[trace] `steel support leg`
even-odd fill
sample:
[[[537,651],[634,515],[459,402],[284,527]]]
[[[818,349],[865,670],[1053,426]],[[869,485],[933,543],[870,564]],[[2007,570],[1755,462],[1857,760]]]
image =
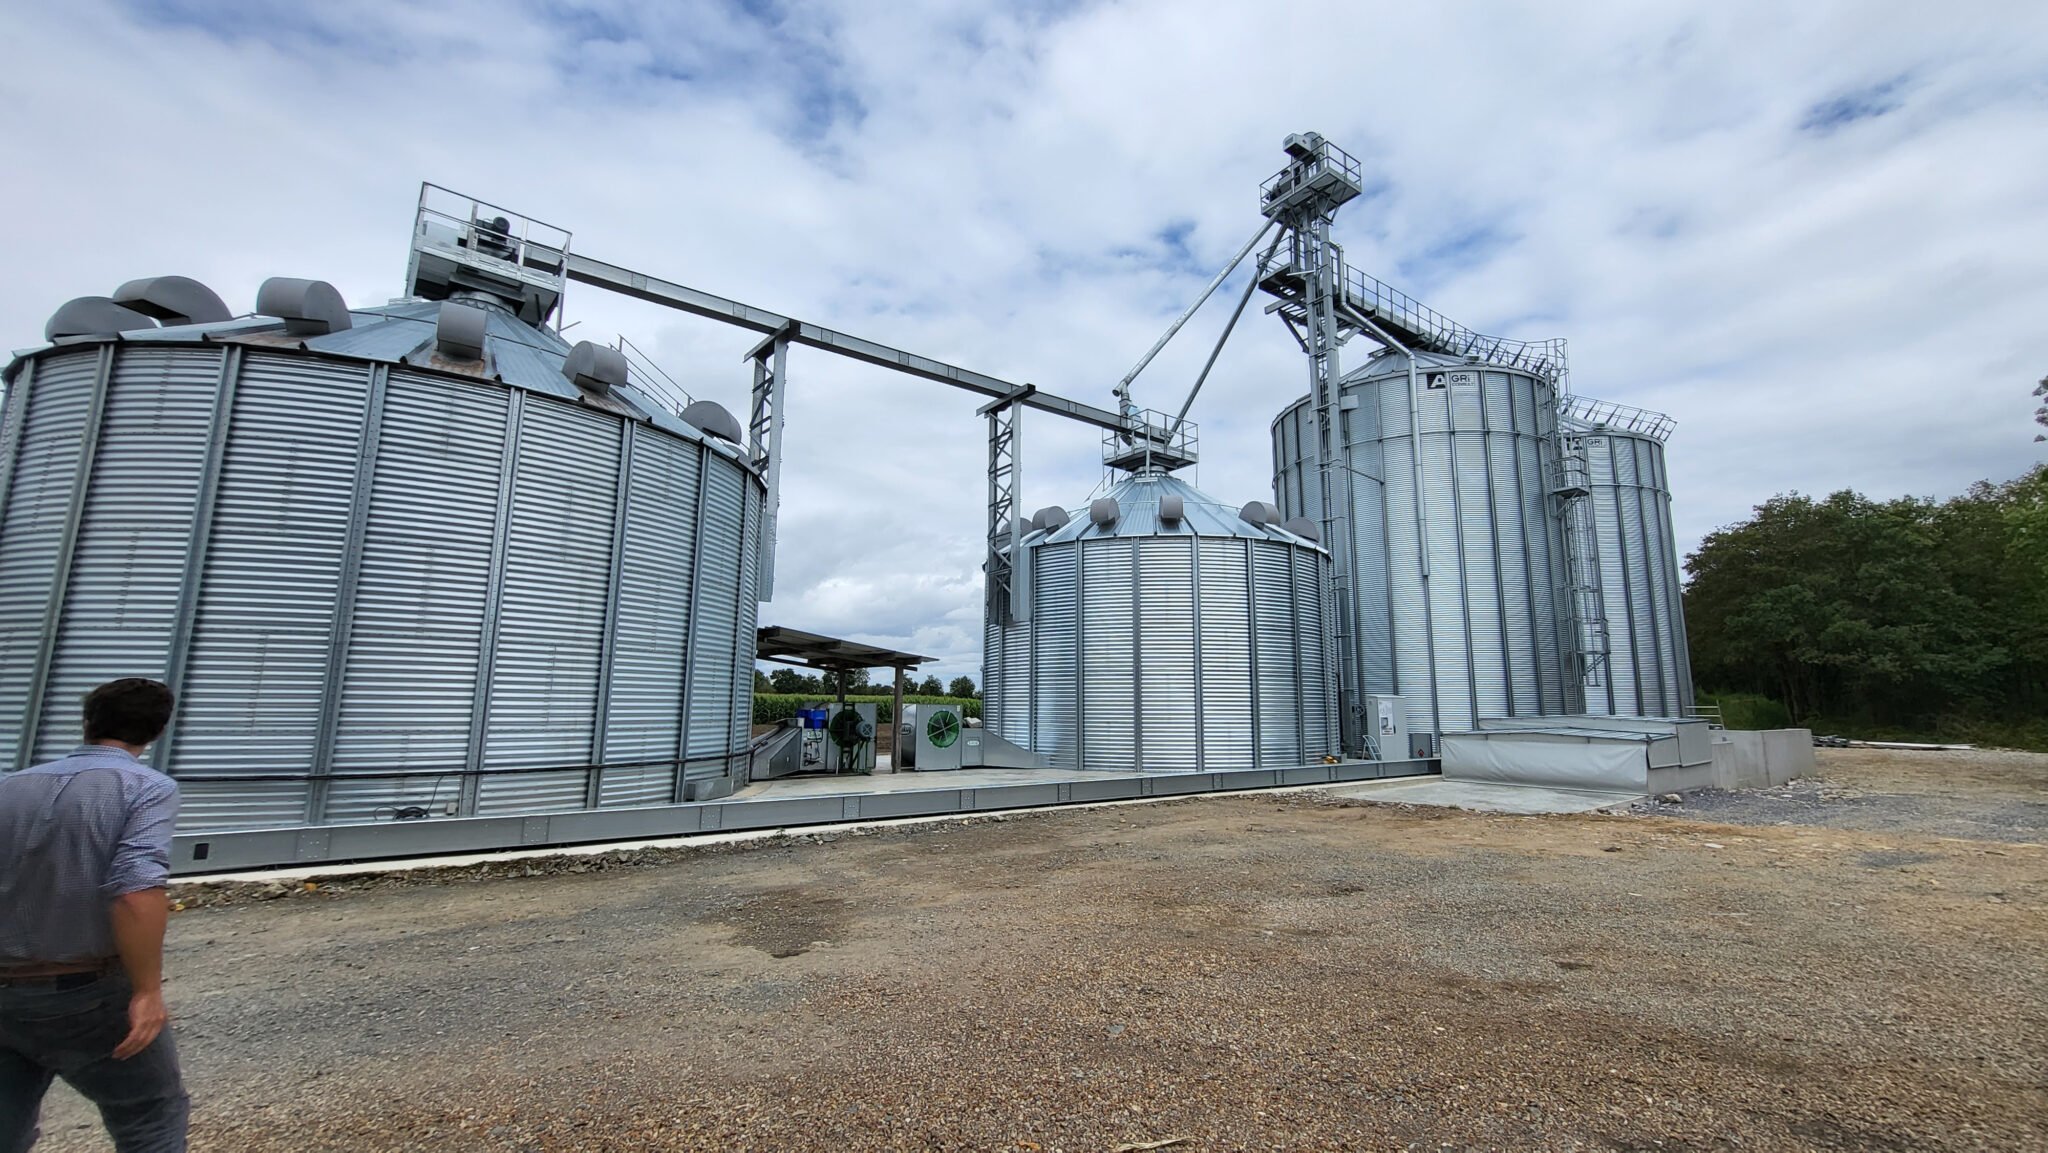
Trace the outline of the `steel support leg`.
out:
[[[1016,561],[1020,544],[1018,498],[1021,463],[1021,406],[1012,403],[990,406],[987,412],[989,431],[988,510],[986,578],[986,609],[990,622],[999,627],[1023,620],[1024,610]]]
[[[764,481],[764,519],[755,558],[757,567],[756,599],[760,602],[773,600],[774,568],[780,496],[779,481],[784,423],[788,348],[794,325],[786,324],[749,352],[754,365],[749,427],[749,459]]]

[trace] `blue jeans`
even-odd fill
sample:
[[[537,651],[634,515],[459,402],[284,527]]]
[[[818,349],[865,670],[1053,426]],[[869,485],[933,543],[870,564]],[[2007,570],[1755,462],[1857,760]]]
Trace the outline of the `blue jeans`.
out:
[[[184,1153],[190,1101],[182,1086],[171,1030],[167,1026],[147,1049],[124,1061],[110,1055],[129,1032],[128,1007],[132,986],[118,971],[69,988],[38,983],[0,984],[0,1153],[24,1153],[36,1142],[41,1101],[53,1078],[59,1076],[97,1106],[118,1153]]]

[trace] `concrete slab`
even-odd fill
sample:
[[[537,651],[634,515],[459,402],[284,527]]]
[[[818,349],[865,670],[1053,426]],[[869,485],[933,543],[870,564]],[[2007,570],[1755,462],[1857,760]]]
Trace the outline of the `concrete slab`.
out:
[[[1133,779],[1136,774],[1042,769],[995,769],[975,768],[932,772],[878,772],[872,775],[832,775],[789,777],[754,783],[734,794],[733,800],[768,798],[779,799],[818,796],[867,795],[914,790],[952,790],[1021,785]]]
[[[1369,782],[1327,789],[1324,794],[1380,802],[1438,806],[1478,811],[1529,815],[1581,812],[1641,801],[1643,793],[1568,789],[1428,777]]]

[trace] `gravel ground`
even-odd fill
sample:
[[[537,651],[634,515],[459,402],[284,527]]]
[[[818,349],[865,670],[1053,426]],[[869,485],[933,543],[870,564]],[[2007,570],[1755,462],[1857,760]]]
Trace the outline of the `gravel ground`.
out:
[[[1908,808],[1873,830],[1827,819],[1859,807],[1820,797],[1811,821],[1766,813],[1786,799],[1756,795],[1709,814],[1529,818],[1372,805],[1293,793],[1084,810],[693,852],[587,859],[530,877],[524,864],[304,889],[187,889],[173,925],[170,996],[196,1101],[195,1147],[203,1150],[1132,1149],[1181,1138],[1165,1148],[1954,1149],[2048,1148],[2048,850],[2010,835],[1966,837],[1913,827]],[[1827,787],[1889,797],[1906,778],[1995,805],[2038,804],[2048,786],[2048,758],[1830,756]],[[62,1089],[46,1116],[48,1150],[104,1150],[87,1107]]]
[[[1687,795],[1681,805],[1659,805],[1654,800],[1638,808],[1675,816],[1744,825],[1806,825],[1874,832],[2012,842],[2048,842],[2048,757],[2032,753],[2004,751],[1932,752],[1862,749],[1820,749],[1820,774],[1771,789],[1735,792],[1707,790]]]

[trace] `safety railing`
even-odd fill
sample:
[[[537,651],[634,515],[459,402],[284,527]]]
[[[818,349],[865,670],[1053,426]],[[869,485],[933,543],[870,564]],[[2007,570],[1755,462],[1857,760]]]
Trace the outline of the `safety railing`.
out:
[[[694,397],[624,336],[620,335],[613,346],[624,355],[629,365],[631,383],[641,391],[677,415],[694,402]]]
[[[1676,425],[1672,418],[1661,413],[1582,396],[1567,396],[1560,400],[1560,414],[1566,421],[1577,423],[1589,430],[1602,427],[1650,437],[1663,442]]]
[[[1408,333],[1420,338],[1427,350],[1461,357],[1474,356],[1485,362],[1520,368],[1554,380],[1562,380],[1568,371],[1567,342],[1562,338],[1526,341],[1487,335],[1471,330],[1378,279],[1347,265],[1343,280],[1346,303],[1376,319],[1384,318]]]
[[[480,256],[505,266],[513,275],[525,278],[540,277],[558,286],[565,280],[567,255],[572,235],[569,231],[528,218],[504,208],[431,184],[422,184],[416,223],[415,246],[447,248]]]
[[[1153,410],[1128,412],[1126,428],[1115,431],[1105,430],[1102,436],[1102,460],[1106,467],[1128,471],[1149,471],[1155,468],[1170,471],[1198,460],[1198,425],[1184,420],[1176,425],[1173,415]]]
[[[1338,193],[1345,200],[1363,188],[1362,166],[1357,159],[1328,141],[1311,134],[1305,144],[1312,140],[1312,150],[1305,156],[1300,156],[1261,185],[1261,203],[1270,215],[1306,189],[1329,188],[1348,189],[1349,194]]]

